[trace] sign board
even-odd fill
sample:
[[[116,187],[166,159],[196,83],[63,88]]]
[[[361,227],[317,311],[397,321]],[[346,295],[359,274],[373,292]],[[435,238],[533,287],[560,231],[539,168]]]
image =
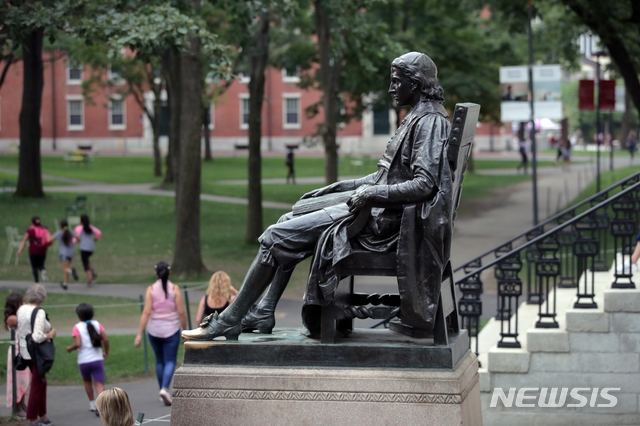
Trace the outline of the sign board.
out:
[[[600,80],[599,85],[599,104],[600,110],[611,111],[615,109],[616,97],[615,90],[616,84],[616,80]]]
[[[579,110],[595,110],[594,101],[594,80],[579,80],[579,89],[578,93],[579,101]]]
[[[501,121],[530,121],[530,115],[528,73],[528,66],[509,66],[500,68],[500,81],[502,93],[501,110]],[[540,65],[533,67],[533,90],[534,112],[536,119],[546,118],[558,120],[562,118],[561,85],[561,65]]]

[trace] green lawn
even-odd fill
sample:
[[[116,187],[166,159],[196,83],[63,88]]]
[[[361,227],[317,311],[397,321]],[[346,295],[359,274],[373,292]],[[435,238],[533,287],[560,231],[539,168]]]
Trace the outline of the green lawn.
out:
[[[153,279],[152,267],[159,259],[171,260],[173,256],[175,228],[174,199],[166,197],[154,196],[88,194],[87,211],[90,215],[95,206],[95,215],[91,221],[105,233],[92,259],[99,274],[99,283],[150,283]],[[201,236],[203,261],[210,271],[222,269],[228,272],[236,284],[240,282],[255,253],[255,246],[244,242],[246,206],[203,202],[201,210]],[[100,179],[115,183],[122,182],[127,175],[134,181],[142,181],[151,162],[150,158],[134,157],[100,157],[88,167],[57,165],[57,170],[52,165],[55,161],[62,162],[61,157],[44,157],[44,168],[48,173],[85,180],[98,168]],[[15,226],[22,232],[28,226],[30,216],[39,215],[44,225],[53,230],[55,221],[65,217],[65,208],[73,203],[77,194],[48,193],[45,199],[22,199],[10,197],[3,204],[11,208],[0,208],[0,227]],[[204,163],[203,180],[203,192],[238,197],[246,197],[247,185],[220,184],[215,181],[242,178],[246,172],[246,157],[216,158],[213,163]],[[529,180],[526,175],[492,176],[468,174],[465,179],[463,197],[459,212],[460,216],[473,209],[473,202],[489,195],[493,189]],[[318,183],[290,185],[264,184],[263,199],[292,204],[304,193],[318,187]],[[26,255],[17,266],[0,264],[0,275],[6,279],[29,280],[31,275]],[[319,158],[299,158],[298,169],[310,175],[322,174],[323,159]],[[52,282],[61,281],[62,273],[57,261],[57,246],[53,245],[46,263]],[[363,175],[375,168],[374,160],[362,159],[371,170],[360,170],[366,166],[354,165],[349,158],[341,162],[351,175]],[[266,158],[265,178],[285,171],[282,159]],[[285,210],[264,209],[264,226],[274,223]],[[303,265],[294,276],[292,288],[301,285],[306,281],[306,269]],[[2,156],[0,160],[0,167],[8,166],[10,156]],[[103,161],[118,172],[105,173]],[[210,277],[206,274],[195,279],[206,283]],[[1,233],[0,244],[4,244],[5,234]],[[79,266],[79,259],[74,259],[75,266]]]
[[[109,356],[105,362],[105,372],[107,385],[124,381],[138,379],[145,376],[144,347],[135,348],[133,344],[135,335],[108,335],[110,346]],[[54,364],[47,376],[48,385],[82,385],[83,381],[78,370],[77,359],[77,351],[66,353],[66,347],[74,343],[72,337],[56,337],[54,341],[56,348],[56,356]],[[155,376],[155,360],[153,352],[149,345],[148,350],[148,362],[149,376]],[[0,356],[0,381],[6,382],[6,356]],[[178,364],[182,363],[184,346],[180,344],[178,355]]]

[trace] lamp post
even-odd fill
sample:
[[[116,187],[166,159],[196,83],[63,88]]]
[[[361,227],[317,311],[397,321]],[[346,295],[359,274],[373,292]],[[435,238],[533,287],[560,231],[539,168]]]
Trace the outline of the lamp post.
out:
[[[600,51],[595,52],[596,60],[596,67],[595,86],[597,90],[598,95],[596,101],[596,164],[596,192],[600,192],[601,186],[600,149],[601,140],[600,139],[600,64],[599,59],[602,52]]]
[[[528,75],[529,85],[530,120],[531,126],[530,132],[532,161],[532,181],[533,203],[533,224],[535,227],[538,223],[538,207],[537,184],[537,153],[535,134],[536,133],[535,126],[533,80],[533,38],[531,20],[532,22],[532,0],[528,0],[528,7],[527,11],[528,15],[528,39],[529,61]]]

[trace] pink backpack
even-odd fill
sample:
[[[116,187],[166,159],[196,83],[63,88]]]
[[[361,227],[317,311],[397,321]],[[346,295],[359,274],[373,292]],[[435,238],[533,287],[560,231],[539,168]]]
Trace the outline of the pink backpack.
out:
[[[47,243],[47,238],[50,232],[45,228],[41,226],[32,226],[33,233],[33,237],[30,242],[31,246],[37,250],[45,249],[52,244],[52,241]]]

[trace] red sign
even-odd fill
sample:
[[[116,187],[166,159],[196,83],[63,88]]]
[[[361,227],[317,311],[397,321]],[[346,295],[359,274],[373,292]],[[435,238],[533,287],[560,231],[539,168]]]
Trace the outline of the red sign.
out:
[[[594,80],[579,80],[579,110],[594,110]]]
[[[615,109],[615,103],[616,99],[615,92],[615,80],[600,80],[599,87],[599,106],[601,110],[608,110],[610,111]]]

